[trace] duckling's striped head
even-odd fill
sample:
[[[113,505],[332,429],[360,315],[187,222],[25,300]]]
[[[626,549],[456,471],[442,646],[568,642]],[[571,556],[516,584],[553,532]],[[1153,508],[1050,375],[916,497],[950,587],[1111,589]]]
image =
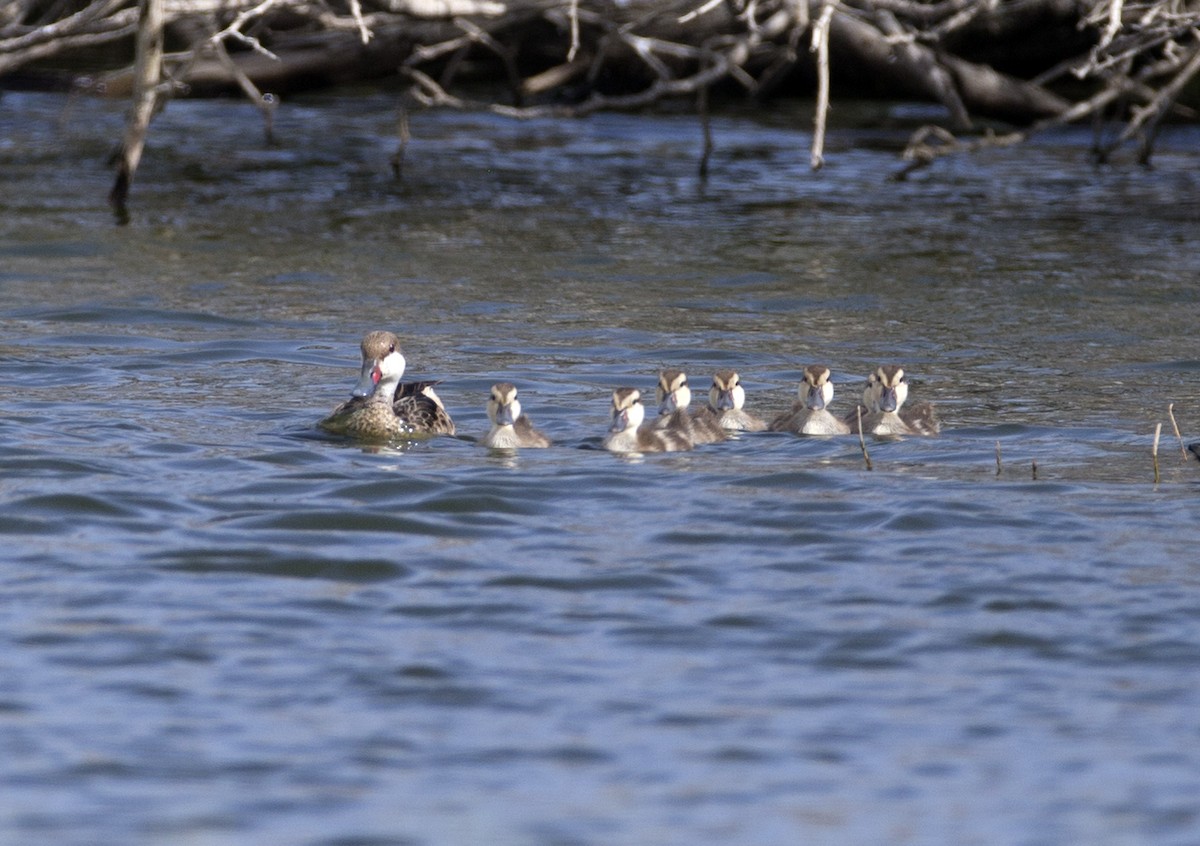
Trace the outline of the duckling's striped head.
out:
[[[691,400],[691,394],[686,375],[682,370],[674,369],[668,369],[660,372],[656,393],[660,415],[670,414],[681,409],[687,409]]]
[[[822,365],[810,365],[805,368],[802,382],[799,388],[799,397],[806,407],[813,410],[823,410],[832,401],[834,393],[834,387],[830,379],[830,369]]]
[[[645,410],[641,400],[640,391],[634,388],[623,387],[615,390],[612,396],[612,423],[609,431],[616,432],[621,432],[629,429],[636,430],[644,420]]]
[[[903,368],[896,365],[885,365],[877,368],[868,378],[867,388],[864,392],[864,404],[873,410],[885,412],[897,412],[907,399],[908,385]]]
[[[509,383],[498,383],[492,386],[487,407],[488,416],[494,425],[501,426],[511,426],[521,414],[521,407],[517,397],[517,390],[515,386]]]
[[[709,393],[709,402],[712,408],[718,411],[731,410],[737,410],[743,408],[745,401],[745,392],[740,383],[740,375],[732,369],[721,369],[714,374],[712,386]]]
[[[402,377],[406,366],[406,361],[400,349],[400,342],[396,335],[387,331],[372,331],[365,335],[361,344],[362,368],[359,381],[352,392],[352,396],[361,398],[370,397],[378,391],[381,384],[387,389],[393,390]]]

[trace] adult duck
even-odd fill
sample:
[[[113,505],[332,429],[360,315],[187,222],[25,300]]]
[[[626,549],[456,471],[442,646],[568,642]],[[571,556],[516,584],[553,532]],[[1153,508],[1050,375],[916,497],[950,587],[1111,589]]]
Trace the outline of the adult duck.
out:
[[[365,335],[361,344],[362,367],[359,381],[352,391],[350,399],[337,407],[317,425],[326,431],[362,439],[383,440],[455,433],[455,426],[433,387],[438,383],[433,381],[400,383],[406,364],[397,336],[389,331],[372,331]]]

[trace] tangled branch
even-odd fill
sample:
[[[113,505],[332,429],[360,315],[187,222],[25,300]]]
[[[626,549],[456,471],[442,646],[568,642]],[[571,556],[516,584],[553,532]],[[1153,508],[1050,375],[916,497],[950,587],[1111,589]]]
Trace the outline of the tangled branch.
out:
[[[817,92],[810,156],[813,169],[822,166],[828,111],[840,79],[864,81],[893,96],[924,98],[944,105],[948,125],[920,129],[909,142],[903,175],[951,154],[1023,140],[1046,128],[1091,117],[1115,118],[1121,128],[1095,143],[1099,158],[1135,141],[1145,162],[1166,117],[1197,118],[1179,98],[1200,71],[1200,0],[1097,0],[1087,8],[1046,0],[1007,4],[994,0],[417,0],[82,0],[70,9],[59,0],[12,0],[0,6],[0,76],[82,48],[135,38],[137,59],[92,81],[93,89],[132,97],[143,121],[172,96],[239,90],[260,105],[268,128],[277,96],[298,86],[398,73],[410,82],[406,101],[412,106],[483,109],[518,118],[579,116],[602,110],[645,108],[670,99],[695,103],[705,127],[705,167],[711,143],[706,114],[716,88],[765,99],[787,78],[803,80]],[[1050,26],[1071,36],[1042,47],[1060,50],[1051,67],[1023,77],[969,57],[963,47],[1002,38],[1031,40]],[[147,63],[144,47],[155,21],[166,41],[183,47]],[[1019,127],[1008,133],[979,132],[980,118],[1001,118]],[[482,97],[480,82],[504,84]]]

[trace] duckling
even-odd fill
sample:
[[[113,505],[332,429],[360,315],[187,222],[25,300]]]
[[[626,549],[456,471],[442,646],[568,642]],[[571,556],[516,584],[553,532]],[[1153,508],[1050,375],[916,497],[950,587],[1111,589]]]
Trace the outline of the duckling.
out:
[[[939,434],[941,425],[933,406],[928,403],[922,403],[902,411],[908,392],[908,385],[903,368],[896,365],[879,366],[870,376],[863,394],[862,429],[866,434],[878,436],[898,436],[909,435],[932,436]],[[859,431],[857,411],[845,419],[854,433]]]
[[[362,366],[360,378],[349,400],[337,407],[317,425],[328,432],[366,439],[384,440],[393,438],[455,433],[455,426],[433,388],[438,382],[399,383],[407,365],[396,335],[386,331],[373,331],[366,334],[361,343]]]
[[[522,413],[516,387],[509,383],[496,383],[491,389],[486,411],[493,426],[481,443],[485,446],[498,449],[525,448],[543,448],[551,445],[551,440],[539,430],[534,427],[528,415]]]
[[[805,366],[803,378],[798,390],[799,397],[790,410],[782,413],[772,420],[769,427],[771,431],[785,431],[803,435],[829,435],[846,434],[851,431],[849,424],[836,418],[827,408],[834,396],[834,386],[830,379],[830,369],[822,364]]]
[[[612,396],[612,425],[603,440],[604,447],[610,451],[620,453],[664,452],[690,450],[693,444],[685,435],[674,429],[651,428],[642,425],[646,413],[638,389],[625,387],[616,389]]]
[[[685,372],[677,369],[670,369],[660,372],[656,393],[659,409],[659,417],[649,425],[656,429],[677,431],[695,445],[724,441],[729,436],[721,425],[714,417],[702,415],[698,416],[690,414],[688,408],[692,399]]]
[[[715,372],[709,394],[708,403],[702,410],[703,416],[715,419],[723,429],[733,431],[764,431],[768,426],[763,420],[744,409],[745,391],[741,386],[739,373],[731,369],[722,369]]]

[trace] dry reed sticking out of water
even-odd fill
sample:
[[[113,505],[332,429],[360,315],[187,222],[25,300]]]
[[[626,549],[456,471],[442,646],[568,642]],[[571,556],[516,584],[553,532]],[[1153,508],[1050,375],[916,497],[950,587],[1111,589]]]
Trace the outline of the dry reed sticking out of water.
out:
[[[1188,459],[1187,449],[1184,444],[1182,436],[1174,415],[1173,410],[1174,403],[1168,403],[1168,415],[1175,434],[1179,442],[1183,461],[1186,462]]]
[[[1001,450],[1000,441],[996,439],[995,446],[996,476],[1000,476],[1002,471]]]
[[[862,406],[860,405],[856,408],[858,427],[858,432],[860,439],[860,446],[868,472],[873,469],[866,445],[865,440],[862,423]]]
[[[1156,426],[1152,452],[1154,475],[1154,481],[1157,485],[1160,480],[1160,473],[1158,457],[1158,450],[1162,427],[1161,421]]]

